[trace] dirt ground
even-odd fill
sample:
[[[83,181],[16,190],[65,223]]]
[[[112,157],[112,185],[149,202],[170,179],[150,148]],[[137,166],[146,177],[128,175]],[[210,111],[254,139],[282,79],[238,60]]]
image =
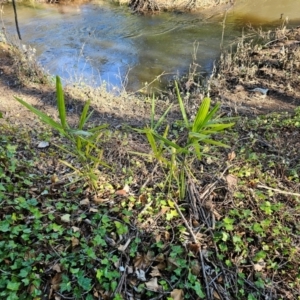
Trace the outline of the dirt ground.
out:
[[[273,32],[255,32],[254,37],[250,40],[246,41],[242,39],[238,42],[236,52],[232,53],[227,52],[222,55],[216,73],[211,82],[212,97],[221,102],[224,108],[232,110],[238,114],[259,114],[271,112],[277,112],[290,111],[300,105],[300,27],[289,30],[283,27]]]

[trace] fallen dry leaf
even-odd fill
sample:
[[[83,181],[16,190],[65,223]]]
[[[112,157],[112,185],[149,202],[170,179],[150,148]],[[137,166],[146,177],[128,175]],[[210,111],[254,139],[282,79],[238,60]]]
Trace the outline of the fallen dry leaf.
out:
[[[55,272],[61,273],[61,268],[60,264],[55,264],[52,268],[52,270],[57,271]]]
[[[200,248],[200,244],[198,243],[189,243],[187,246],[188,250],[189,250],[195,255],[197,255],[199,252]]]
[[[170,293],[170,297],[171,296],[173,300],[183,300],[184,298],[184,294],[183,290],[179,289],[175,289]]]
[[[161,276],[161,274],[157,266],[153,267],[150,268],[152,268],[152,272],[151,270],[150,274],[152,277],[157,277]]]
[[[147,199],[148,201],[147,195],[143,194],[142,193],[139,197],[139,201],[140,201],[142,205],[146,205],[147,203]]]
[[[263,259],[260,259],[257,263],[253,265],[254,269],[254,270],[259,272],[263,270],[265,268],[266,264]]]
[[[63,214],[65,215],[61,216],[61,221],[66,222],[64,223],[69,223],[70,222],[70,218],[72,216],[69,214]]]
[[[59,181],[58,176],[55,174],[53,174],[50,179],[52,184],[53,184]]]
[[[161,286],[158,285],[157,281],[157,277],[155,277],[153,278],[144,284],[146,285],[146,286],[149,290],[157,292],[161,290],[162,289]]]
[[[223,217],[215,210],[217,209],[213,209],[213,213],[216,219],[219,220]]]
[[[226,179],[229,189],[234,189],[237,185],[238,181],[237,177],[231,174],[228,174],[226,177]]]
[[[80,205],[86,205],[86,206],[90,204],[90,202],[88,198],[86,198],[80,201]]]
[[[214,299],[218,300],[222,300],[221,299],[218,292],[214,290],[213,293]]]
[[[98,209],[92,208],[91,209],[90,207],[89,212],[92,212],[97,213],[98,211]]]
[[[121,190],[116,191],[116,193],[114,194],[122,196],[127,196],[127,192],[123,189]]]
[[[129,190],[130,190],[128,185],[126,184],[123,188],[123,189],[116,191],[116,195],[125,196],[127,196],[129,192]]]
[[[80,232],[80,228],[75,226],[72,226],[73,232]]]
[[[135,257],[134,261],[134,265],[136,268],[140,268],[144,269],[148,268],[153,258],[153,256],[149,250],[147,254],[139,254]]]
[[[54,291],[55,291],[59,290],[60,282],[61,284],[62,273],[56,273],[52,279],[51,280],[51,287],[49,293],[49,299],[52,298],[53,292]]]
[[[74,247],[78,245],[80,244],[78,243],[80,243],[78,239],[74,237],[71,238],[72,243],[72,247]]]
[[[56,291],[57,290],[59,289],[59,285],[61,282],[62,274],[60,273],[56,273],[52,279],[51,280],[52,289]]]
[[[178,262],[175,258],[168,257],[167,259],[167,263],[170,270],[171,271],[172,271],[179,267]]]
[[[229,153],[228,154],[228,160],[231,161],[236,158],[236,155],[234,151],[233,151]]]

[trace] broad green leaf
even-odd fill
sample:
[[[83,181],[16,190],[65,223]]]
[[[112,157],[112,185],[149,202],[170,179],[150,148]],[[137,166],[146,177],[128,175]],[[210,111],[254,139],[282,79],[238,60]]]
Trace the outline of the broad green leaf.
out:
[[[56,92],[57,102],[59,114],[60,119],[63,129],[69,128],[68,127],[66,119],[66,112],[65,105],[64,94],[60,78],[59,76],[56,76]]]
[[[200,283],[201,282],[196,281],[195,284],[194,289],[198,297],[202,299],[206,298],[206,297],[202,289],[202,287]]]
[[[16,100],[35,114],[45,123],[49,125],[54,129],[60,132],[61,134],[66,135],[66,133],[64,129],[60,124],[56,122],[51,118],[47,115],[39,110],[35,108],[26,102],[21,99],[17,97],[15,97]]]
[[[19,287],[21,284],[21,282],[17,282],[9,281],[7,284],[7,289],[13,291],[18,291]]]

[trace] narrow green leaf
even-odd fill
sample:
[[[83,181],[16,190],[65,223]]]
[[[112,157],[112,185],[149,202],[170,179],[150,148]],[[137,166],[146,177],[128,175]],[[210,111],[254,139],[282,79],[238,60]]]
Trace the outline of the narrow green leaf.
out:
[[[186,192],[186,188],[185,171],[183,167],[180,172],[180,183],[179,187],[180,189],[180,198],[182,201],[185,197]]]
[[[220,104],[218,102],[213,108],[207,115],[204,121],[203,122],[203,126],[207,126],[206,125],[210,120],[212,120],[215,114],[219,109],[220,108]]]
[[[152,130],[154,128],[154,124],[155,110],[155,97],[153,92],[151,107],[151,126]]]
[[[87,120],[87,115],[90,104],[91,101],[89,99],[85,104],[81,114],[79,122],[79,127],[78,127],[81,131],[83,128],[83,127]]]
[[[201,148],[198,142],[194,142],[192,145],[194,148],[196,155],[199,160],[201,159],[201,150],[200,150]]]
[[[56,76],[56,92],[57,102],[59,114],[60,119],[62,127],[65,129],[68,128],[67,122],[66,119],[66,112],[65,105],[64,94],[60,78],[59,76]]]
[[[112,167],[111,167],[107,164],[101,160],[101,156],[100,158],[87,154],[86,153],[86,157],[95,162],[110,169],[112,169]]]
[[[48,125],[49,125],[54,129],[58,131],[62,134],[66,135],[66,133],[62,126],[47,115],[39,110],[35,108],[26,102],[21,99],[17,97],[15,97],[16,100],[28,109],[39,117],[42,121]]]
[[[192,130],[194,132],[199,132],[204,123],[208,114],[209,109],[210,105],[210,98],[204,98],[198,110],[197,114],[193,123]]]
[[[210,130],[215,131],[220,131],[227,128],[231,127],[236,123],[229,123],[225,124],[210,124],[204,127],[209,128],[213,128]]]
[[[145,133],[152,150],[155,156],[157,156],[159,153],[153,134],[152,130],[148,128],[149,129],[145,129]]]
[[[182,115],[185,125],[186,128],[190,127],[189,126],[188,118],[187,117],[183,102],[181,97],[180,94],[177,82],[175,80],[175,90],[176,88],[177,97],[179,104]]]
[[[209,139],[205,139],[201,141],[208,144],[210,144],[222,147],[229,148],[230,146],[218,141],[213,140]]]
[[[169,111],[172,107],[172,103],[166,110],[162,116],[160,118],[154,127],[154,128],[152,127],[155,131],[161,124],[165,118]]]
[[[102,124],[104,125],[100,125],[95,127],[88,130],[90,132],[97,132],[101,130],[109,127],[109,125],[107,124]]]
[[[169,124],[168,124],[165,129],[163,136],[164,138],[168,138],[167,137],[169,130]],[[162,154],[164,146],[164,144],[165,143],[161,142],[159,148],[160,153]]]
[[[207,139],[209,136],[209,135],[202,133],[204,131],[201,131],[201,133],[195,132],[191,132],[189,133],[189,137],[190,139],[197,138],[199,140]]]
[[[154,136],[163,142],[167,145],[177,150],[179,150],[179,152],[186,152],[185,149],[176,144],[177,143],[172,142],[166,138],[156,133],[154,133]]]

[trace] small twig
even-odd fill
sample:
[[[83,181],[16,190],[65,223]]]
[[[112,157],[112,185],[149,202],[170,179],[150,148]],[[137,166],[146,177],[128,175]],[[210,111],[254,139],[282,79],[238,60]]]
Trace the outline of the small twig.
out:
[[[182,213],[179,207],[175,201],[173,202],[176,209],[178,213],[181,217],[183,221],[184,222],[186,227],[191,235],[193,239],[194,243],[197,243],[197,240],[195,235],[192,229],[189,225],[186,219]]]
[[[257,185],[258,188],[261,188],[274,191],[281,194],[293,195],[294,196],[300,197],[300,194],[298,193],[294,193],[290,192],[277,189],[269,187],[262,185]]]
[[[189,225],[186,219],[182,213],[179,207],[175,201],[174,200],[174,205],[177,211],[181,217],[186,227],[191,235],[194,242],[195,243],[197,244],[197,239],[192,229]],[[200,249],[199,254],[202,268],[203,276],[205,281],[207,294],[207,299],[211,299],[210,294],[209,286],[208,281],[206,275],[204,261],[203,254],[201,250]]]
[[[159,162],[157,162],[151,173],[151,176],[147,176],[149,177],[147,179],[141,187],[140,190],[143,190],[149,182],[153,177],[153,175],[156,171],[159,164]]]
[[[208,280],[206,274],[206,270],[205,268],[203,255],[202,251],[199,251],[199,253],[201,264],[202,273],[203,275],[206,287],[207,299],[211,299],[210,291],[209,286]]]
[[[73,297],[69,297],[65,296],[62,294],[56,291],[55,294],[59,295],[61,298],[66,299],[75,299]]]
[[[127,274],[126,275],[127,267],[126,265],[125,268],[121,277],[119,281],[118,285],[115,290],[113,294],[114,297],[116,295],[114,294],[121,292],[121,289],[123,285]]]

